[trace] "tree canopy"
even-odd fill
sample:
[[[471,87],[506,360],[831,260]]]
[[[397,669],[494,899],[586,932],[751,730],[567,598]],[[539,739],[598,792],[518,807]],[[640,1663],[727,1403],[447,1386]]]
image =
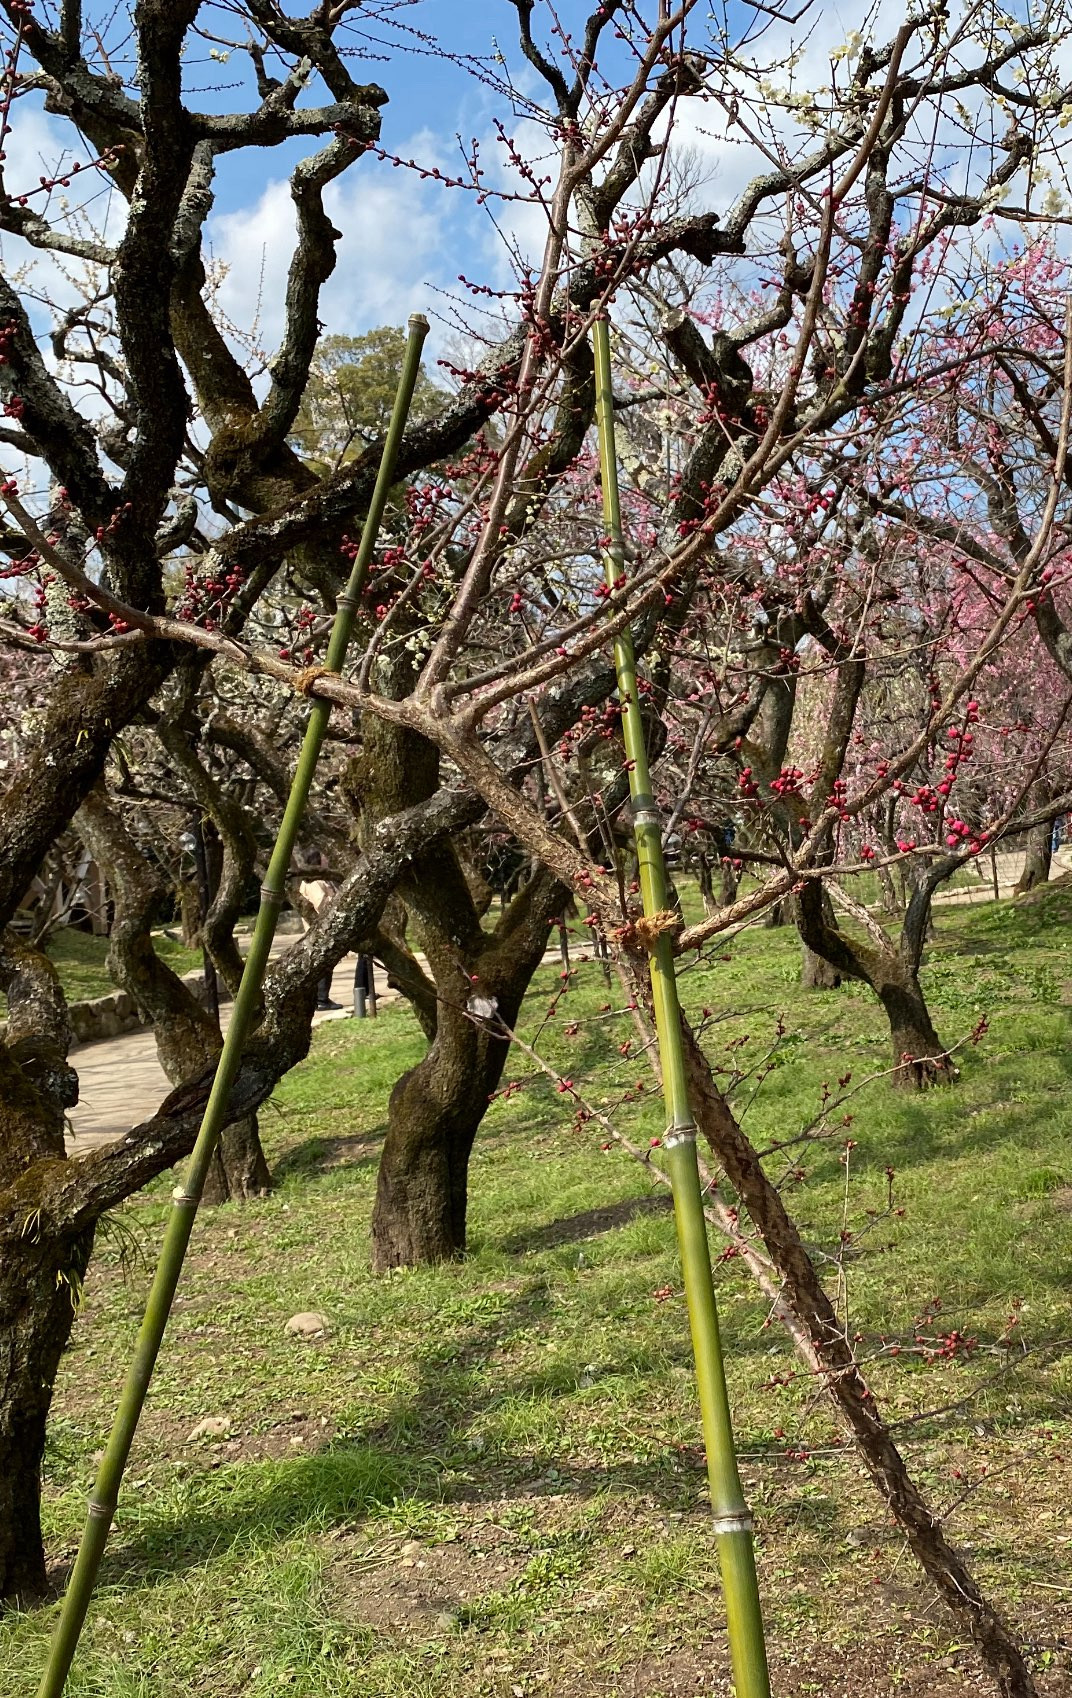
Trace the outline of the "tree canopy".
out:
[[[1068,762],[1071,352],[1062,160],[1072,95],[1063,67],[1072,21],[1057,3],[1021,21],[986,3],[883,15],[817,55],[805,11],[705,17],[691,0],[649,18],[610,0],[567,28],[552,8],[514,0],[512,43],[476,57],[429,37],[420,50],[467,71],[496,107],[497,169],[468,143],[457,168],[390,152],[387,89],[357,79],[374,44],[363,9],[139,0],[125,21],[3,0],[5,135],[45,120],[60,144],[38,183],[0,181],[5,704],[0,903],[9,1022],[0,1054],[0,1592],[29,1600],[45,1589],[38,1484],[51,1389],[100,1216],[190,1150],[223,1042],[218,1020],[152,945],[187,878],[176,843],[192,820],[206,837],[207,900],[190,924],[232,995],[244,972],[237,928],[267,862],[313,702],[329,731],[287,887],[308,928],[272,963],[228,1105],[218,1194],[263,1189],[255,1114],[308,1049],[317,985],[350,950],[377,955],[412,1005],[428,1049],[395,1083],[379,1172],[371,1258],[377,1270],[464,1255],[470,1158],[488,1102],[503,1086],[519,1011],[554,926],[573,911],[617,972],[648,1047],[646,958],[708,959],[761,914],[795,923],[810,971],[860,981],[880,1008],[894,1086],[955,1085],[957,1038],[936,1029],[919,977],[935,891],[1014,832],[1046,832],[1072,805]],[[772,1301],[914,1552],[1007,1698],[1034,1690],[1015,1639],[952,1548],[883,1423],[851,1335],[703,1040],[687,1023],[682,1034],[692,1112],[726,1190],[710,1211]],[[391,506],[357,604],[353,661],[336,676],[326,649],[372,496],[405,333],[392,324],[325,333],[322,312],[343,245],[334,210],[378,159],[486,212],[498,249],[466,248],[401,440]],[[47,958],[16,924],[34,880],[45,886],[73,853],[92,855],[110,892],[112,973],[152,1024],[173,1090],[145,1124],[81,1161],[65,1160],[64,1115],[79,1092],[66,1000]],[[210,215],[233,155],[264,177],[284,157],[295,236],[266,331],[229,319]],[[658,813],[665,848],[699,862],[708,901],[703,919],[641,911],[632,836]],[[695,142],[715,128],[724,147],[716,173],[694,170]],[[607,333],[610,375],[598,439],[595,347]],[[335,888],[314,914],[299,889],[314,864]],[[626,636],[636,664],[636,700],[621,685]],[[630,794],[642,750],[653,794]],[[620,483],[621,536],[604,502]]]

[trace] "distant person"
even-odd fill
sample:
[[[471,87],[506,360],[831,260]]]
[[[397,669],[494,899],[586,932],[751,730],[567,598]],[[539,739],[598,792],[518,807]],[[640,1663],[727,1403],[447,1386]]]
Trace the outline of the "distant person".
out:
[[[358,1017],[373,1016],[377,1013],[373,956],[362,952],[357,958],[354,979],[354,1012]]]
[[[299,887],[300,894],[317,913],[336,893],[337,886],[324,875],[301,880]],[[316,1007],[318,1011],[337,1010],[343,1006],[331,998],[331,976],[330,972],[318,981]],[[326,872],[328,868],[327,857],[318,852],[309,871],[313,873]]]

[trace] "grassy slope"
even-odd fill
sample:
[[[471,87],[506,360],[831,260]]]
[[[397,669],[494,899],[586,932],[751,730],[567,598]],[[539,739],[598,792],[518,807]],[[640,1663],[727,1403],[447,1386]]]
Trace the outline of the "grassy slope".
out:
[[[473,1162],[470,1260],[373,1282],[365,1268],[368,1223],[389,1085],[423,1046],[407,1012],[393,1006],[376,1023],[329,1025],[262,1121],[280,1184],[270,1201],[202,1217],[71,1691],[80,1698],[239,1698],[441,1698],[470,1695],[729,1693],[671,1221],[643,1169],[573,1122],[569,1101],[519,1063],[524,1090],[491,1110]],[[973,1355],[926,1365],[910,1352],[876,1362],[872,1379],[921,1479],[950,1518],[983,1580],[1024,1628],[1050,1693],[1066,1691],[1072,1420],[1072,1344],[1020,1353],[1067,1337],[1072,1165],[1067,1136],[1072,902],[1057,891],[1043,908],[948,909],[927,972],[939,1029],[952,1042],[989,1013],[990,1032],[963,1055],[964,1081],[952,1092],[902,1099],[878,1079],[853,1097],[849,1181],[841,1161],[844,1127],[804,1153],[793,1202],[809,1243],[831,1255],[842,1229],[881,1214],[845,1268],[850,1315],[865,1339],[913,1342],[915,1316],[940,1295],[940,1327],[978,1338]],[[717,1270],[747,1488],[756,1511],[777,1692],[960,1694],[980,1690],[816,1397],[794,1364],[734,1261]],[[886,1066],[886,1037],[865,994],[801,994],[793,934],[755,931],[712,967],[685,975],[687,1001],[727,1015],[708,1030],[713,1053],[767,1052],[779,1012],[788,1034],[746,1118],[757,1142],[784,1138],[816,1113],[823,1085],[852,1069],[855,1083]],[[59,1389],[48,1466],[49,1548],[72,1553],[87,1486],[139,1315],[149,1272],[122,1264],[132,1243],[153,1254],[169,1185],[130,1206],[102,1242]],[[632,1031],[624,1016],[599,1017],[607,993],[589,965],[542,1043],[579,1082],[596,1057],[613,1056],[590,1093],[611,1100],[644,1069],[616,1051]],[[34,1692],[51,1611],[0,1626],[2,1687],[23,1698]],[[288,1315],[311,1307],[331,1316],[332,1337],[309,1345],[283,1335]],[[658,1103],[646,1094],[621,1120],[645,1140],[660,1130]],[[229,1441],[186,1443],[203,1415],[230,1417]],[[1000,1345],[1014,1299],[1022,1303],[1018,1348]],[[531,1031],[547,1007],[551,969],[528,1006]],[[882,1217],[889,1164],[902,1217]]]
[[[74,928],[60,928],[51,934],[46,945],[46,952],[56,967],[68,1003],[99,998],[111,994],[116,988],[107,967],[108,940]],[[179,975],[202,969],[201,951],[192,951],[158,932],[154,934],[154,948],[163,961]],[[6,999],[0,994],[0,1014],[6,1013]]]
[[[57,968],[68,1001],[88,1000],[110,994],[115,988],[107,969],[108,940],[73,928],[61,928],[51,934],[47,944],[47,952]],[[154,947],[162,959],[179,974],[199,969],[201,965],[200,952],[190,951],[157,932],[154,936]]]

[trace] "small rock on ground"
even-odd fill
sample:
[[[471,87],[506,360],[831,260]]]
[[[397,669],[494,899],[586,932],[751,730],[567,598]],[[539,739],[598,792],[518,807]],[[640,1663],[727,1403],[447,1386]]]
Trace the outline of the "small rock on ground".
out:
[[[317,1312],[302,1312],[290,1317],[285,1326],[286,1335],[309,1339],[328,1335],[330,1329],[327,1317]]]
[[[225,1438],[229,1436],[231,1429],[231,1423],[229,1417],[207,1417],[201,1420],[188,1436],[186,1443],[193,1443],[205,1438]]]

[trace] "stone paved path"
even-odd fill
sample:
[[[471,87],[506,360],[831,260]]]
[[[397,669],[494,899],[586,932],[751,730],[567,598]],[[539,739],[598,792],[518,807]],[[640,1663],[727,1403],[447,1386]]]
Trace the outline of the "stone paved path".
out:
[[[946,905],[981,904],[994,899],[992,863],[988,854],[983,854],[977,864],[981,875],[977,884],[938,892],[934,898],[935,904]],[[1002,900],[1012,896],[1014,886],[1023,869],[1025,857],[1023,852],[996,855],[999,893]],[[1054,855],[1051,870],[1051,878],[1057,878],[1072,870],[1072,845],[1062,845]]]
[[[158,1061],[152,1031],[147,1029],[72,1049],[72,1060],[79,1073],[80,1101],[69,1114],[68,1150],[75,1156],[116,1138],[152,1115],[171,1087]],[[351,1016],[355,956],[348,956],[336,966],[332,983],[332,999],[342,1004],[341,1010],[316,1014],[313,1025]],[[940,893],[935,900],[943,905],[982,903],[993,899],[991,866],[988,856],[980,861],[982,876],[978,886]],[[1008,897],[1024,863],[1022,853],[997,856],[999,887],[1002,898]],[[1054,876],[1072,870],[1072,846],[1064,845],[1054,858]],[[383,968],[377,970],[379,1003],[394,1001],[399,993],[387,990]],[[273,953],[286,948],[291,938],[279,938]],[[229,1004],[222,1010],[225,1025],[229,1015]],[[557,952],[549,951],[547,960],[557,960]]]
[[[171,1087],[157,1058],[156,1043],[150,1027],[112,1039],[74,1047],[70,1057],[79,1074],[80,1101],[69,1113],[68,1152],[76,1156],[116,1138],[144,1120],[150,1118]],[[316,1014],[313,1026],[345,1017],[352,1012],[352,996],[356,957],[348,956],[336,966],[332,984],[332,996],[343,1008]],[[377,970],[378,997],[381,1004],[395,999],[398,993],[387,990],[383,968]],[[230,1015],[230,1003],[221,1010],[225,1027]],[[281,946],[285,948],[290,939],[282,939]]]

